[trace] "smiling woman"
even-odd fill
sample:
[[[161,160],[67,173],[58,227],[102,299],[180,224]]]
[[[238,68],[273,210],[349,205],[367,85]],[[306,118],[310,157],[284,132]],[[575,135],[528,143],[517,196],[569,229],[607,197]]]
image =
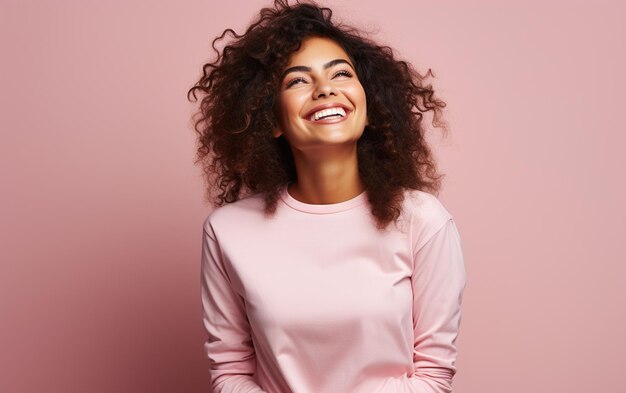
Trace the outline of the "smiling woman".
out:
[[[204,220],[201,271],[203,319],[208,338],[205,344],[214,392],[324,393],[329,392],[390,392],[449,393],[456,372],[456,343],[461,317],[461,303],[466,281],[460,237],[452,216],[436,197],[441,178],[424,137],[423,113],[433,111],[433,125],[442,127],[441,108],[445,106],[408,62],[397,60],[389,47],[377,45],[354,29],[333,23],[331,10],[312,3],[291,4],[276,0],[273,8],[264,8],[242,36],[227,28],[212,44],[231,34],[234,38],[217,53],[217,60],[204,65],[202,78],[188,92],[204,94],[195,128],[198,134],[198,160],[206,173],[208,195],[220,190],[214,200],[216,207]]]
[[[287,69],[279,86],[275,108],[277,121],[273,136],[278,137],[284,135],[291,149],[299,181],[294,183],[290,189],[290,194],[307,203],[331,203],[335,200],[341,200],[343,192],[349,197],[362,192],[363,188],[358,175],[357,141],[361,138],[366,124],[367,108],[365,91],[359,80],[348,56],[338,43],[328,38],[312,36],[303,40],[300,49],[291,55]]]

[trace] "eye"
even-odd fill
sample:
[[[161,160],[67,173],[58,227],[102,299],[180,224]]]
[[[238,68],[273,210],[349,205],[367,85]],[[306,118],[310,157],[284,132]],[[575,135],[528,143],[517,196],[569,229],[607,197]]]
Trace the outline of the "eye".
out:
[[[295,84],[299,82],[305,82],[307,81],[303,78],[301,77],[297,77],[291,80],[286,84],[286,88],[288,88]]]
[[[338,76],[342,76],[351,77],[354,75],[352,73],[346,70],[341,70],[337,72],[333,75],[333,78]]]

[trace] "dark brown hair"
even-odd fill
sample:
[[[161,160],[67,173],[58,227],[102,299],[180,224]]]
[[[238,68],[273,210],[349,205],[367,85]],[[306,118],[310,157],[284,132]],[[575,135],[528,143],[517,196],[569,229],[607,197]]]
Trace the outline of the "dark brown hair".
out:
[[[303,39],[312,36],[326,37],[335,41],[343,48],[355,65],[358,78],[365,90],[369,123],[357,143],[359,175],[366,191],[372,213],[380,229],[400,216],[404,189],[415,189],[438,194],[443,175],[438,174],[435,161],[426,142],[422,121],[424,112],[433,111],[432,124],[447,133],[446,125],[441,119],[441,109],[446,103],[434,97],[432,86],[424,83],[425,77],[434,76],[430,70],[423,76],[416,72],[410,63],[396,59],[390,47],[376,44],[354,28],[332,21],[332,10],[310,2],[289,5],[287,0],[275,0],[273,8],[262,8],[258,17],[241,36],[229,28],[211,42],[218,58],[203,65],[203,75],[188,92],[197,100],[196,91],[202,92],[203,96],[194,124],[198,136],[197,163],[201,163],[207,183],[207,195],[216,207],[236,201],[247,194],[264,193],[265,214],[275,213],[280,189],[297,178],[292,154],[285,137],[274,138],[271,133],[277,121],[274,114],[275,96],[280,76],[292,53],[298,50]],[[229,33],[234,38],[220,51],[215,45]],[[211,188],[220,191],[216,198],[211,197]]]

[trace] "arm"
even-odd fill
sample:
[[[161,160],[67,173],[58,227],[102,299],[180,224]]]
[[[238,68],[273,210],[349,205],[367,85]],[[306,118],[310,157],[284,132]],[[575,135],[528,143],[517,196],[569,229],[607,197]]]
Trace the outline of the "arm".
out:
[[[414,252],[415,267],[412,278],[414,306],[413,311],[414,343],[413,359],[414,370],[412,375],[388,378],[382,386],[380,393],[450,393],[452,389],[452,379],[456,372],[455,362],[457,356],[456,341],[461,319],[461,301],[466,282],[466,277],[459,233],[451,217],[424,245]]]
[[[219,246],[208,224],[203,233],[203,240],[201,266],[201,296],[203,312],[203,323],[209,338],[204,345],[210,364],[211,385],[213,393],[264,393],[252,376],[256,368],[256,358],[249,331],[249,324],[245,313],[244,302],[240,296],[232,290],[228,276],[223,264],[223,259]]]

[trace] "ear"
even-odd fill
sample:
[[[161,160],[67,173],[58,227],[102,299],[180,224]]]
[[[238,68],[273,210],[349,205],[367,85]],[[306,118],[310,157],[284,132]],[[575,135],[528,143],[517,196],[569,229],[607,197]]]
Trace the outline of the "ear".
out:
[[[278,128],[274,128],[272,132],[272,136],[275,138],[277,138],[281,136],[282,135],[282,131]]]
[[[370,118],[366,117],[366,121],[365,126],[369,126],[369,119]]]

